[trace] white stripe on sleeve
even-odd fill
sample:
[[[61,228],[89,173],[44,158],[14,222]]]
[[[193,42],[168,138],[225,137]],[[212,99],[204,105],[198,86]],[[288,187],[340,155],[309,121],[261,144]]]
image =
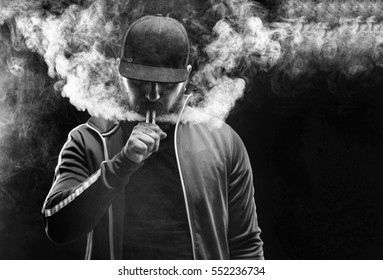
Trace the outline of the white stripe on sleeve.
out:
[[[53,207],[49,209],[45,209],[44,213],[46,217],[49,217],[56,213],[67,205],[71,202],[88,188],[99,178],[101,174],[101,170],[99,168],[99,170],[85,181],[82,185],[82,186],[75,190],[76,191]]]

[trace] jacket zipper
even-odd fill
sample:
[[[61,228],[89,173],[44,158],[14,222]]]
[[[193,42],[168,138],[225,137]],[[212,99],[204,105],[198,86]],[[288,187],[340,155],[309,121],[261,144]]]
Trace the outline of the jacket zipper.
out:
[[[114,230],[113,219],[113,212],[112,203],[108,209],[109,227],[109,236],[110,252],[110,256],[111,260],[115,260],[114,243],[114,233],[113,228]],[[89,128],[97,132],[97,133],[100,137],[102,141],[104,150],[104,160],[106,161],[109,159],[107,146],[106,141],[102,134],[97,130],[91,126],[87,124]],[[89,244],[90,246],[89,253],[89,257],[90,257],[92,245],[93,243],[93,234],[90,235],[90,240]],[[103,135],[105,136],[110,134],[114,132],[118,127],[117,125],[116,127],[109,132]],[[90,233],[93,233],[93,229],[92,232]],[[88,247],[87,250],[88,252]]]
[[[109,238],[110,250],[110,254],[111,260],[115,260],[114,239],[114,233],[113,214],[113,204],[111,204],[108,209],[109,227]],[[103,137],[102,136],[102,140],[104,147],[104,159],[105,161],[109,160],[108,152],[105,138]]]
[[[195,260],[196,258],[195,248],[194,233],[193,227],[192,225],[190,211],[189,206],[186,189],[182,172],[179,158],[178,149],[177,136],[178,132],[178,128],[181,118],[181,117],[191,95],[188,95],[184,103],[181,111],[176,123],[175,129],[174,138],[175,153],[179,172],[185,202],[186,210],[190,233],[192,246],[193,259]]]
[[[181,118],[189,99],[193,95],[189,94],[186,98],[176,123],[174,137],[175,154],[179,172],[181,184],[182,186],[185,204],[188,222],[191,239],[192,247],[193,259],[196,259],[195,245],[194,236],[194,232],[192,224],[189,206],[186,189],[181,168],[178,151],[178,145],[177,140],[178,128]],[[113,230],[113,215],[112,206],[110,206],[108,210],[109,218],[109,227],[110,247],[111,259],[114,260],[114,253]],[[105,160],[108,160],[107,146],[104,138],[101,133],[89,125],[87,124],[92,130],[96,131],[101,138],[103,143],[104,149],[104,154]],[[91,240],[90,245],[94,242]],[[106,134],[112,134],[110,132]],[[113,132],[116,128],[112,130]],[[93,237],[91,234],[91,239]]]
[[[93,239],[93,230],[91,231],[87,234],[87,244],[86,249],[85,260],[90,260],[91,258],[92,249]]]

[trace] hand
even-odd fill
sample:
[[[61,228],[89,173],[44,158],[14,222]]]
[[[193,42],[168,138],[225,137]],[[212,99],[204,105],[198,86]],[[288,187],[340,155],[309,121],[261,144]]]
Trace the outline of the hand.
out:
[[[123,149],[124,153],[128,159],[136,163],[140,163],[149,157],[153,153],[158,151],[160,142],[163,139],[167,136],[165,132],[163,132],[159,126],[155,124],[141,122],[136,125],[133,129],[131,134],[126,144]]]

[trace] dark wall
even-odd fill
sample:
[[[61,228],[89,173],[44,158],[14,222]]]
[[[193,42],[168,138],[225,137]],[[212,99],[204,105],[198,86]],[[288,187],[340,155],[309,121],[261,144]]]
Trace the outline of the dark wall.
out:
[[[256,199],[260,224],[263,230],[262,236],[265,243],[265,257],[271,259],[382,259],[383,209],[382,199],[383,191],[383,107],[382,84],[377,77],[370,76],[348,81],[338,81],[339,92],[330,92],[326,78],[320,79],[294,96],[289,96],[289,87],[279,97],[269,92],[267,88],[258,88],[252,92],[252,100],[246,99],[242,103],[243,109],[228,120],[242,137],[247,147],[253,167]],[[309,79],[293,83],[310,83]]]

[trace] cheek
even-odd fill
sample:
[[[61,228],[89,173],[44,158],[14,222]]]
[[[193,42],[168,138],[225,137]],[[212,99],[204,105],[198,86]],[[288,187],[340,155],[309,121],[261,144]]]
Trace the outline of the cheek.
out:
[[[167,107],[168,107],[172,106],[177,100],[177,96],[179,95],[175,94],[165,94],[165,96],[164,94],[162,98],[164,105],[165,103]]]
[[[147,89],[144,87],[139,87],[129,86],[128,89],[128,93],[130,97],[130,98],[133,102],[137,102],[145,97]]]
[[[178,85],[175,89],[168,91],[165,93],[164,98],[166,100],[170,103],[173,103],[177,101],[182,93],[182,85]]]

